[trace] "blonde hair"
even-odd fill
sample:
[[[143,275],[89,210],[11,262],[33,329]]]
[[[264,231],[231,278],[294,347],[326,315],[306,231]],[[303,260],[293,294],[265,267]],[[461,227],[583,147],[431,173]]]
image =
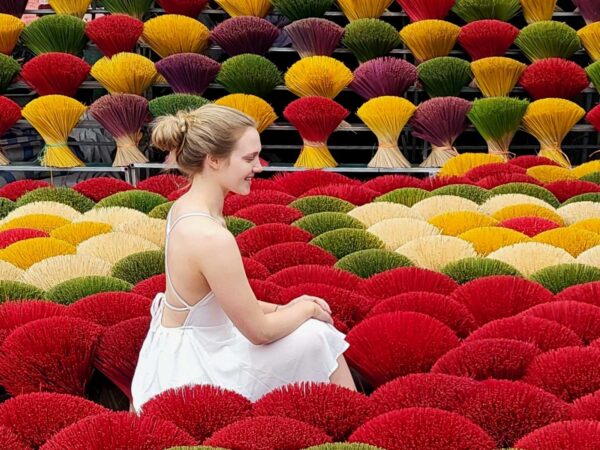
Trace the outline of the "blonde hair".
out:
[[[207,154],[222,158],[228,157],[245,130],[250,127],[256,128],[256,123],[251,117],[240,111],[229,107],[209,104],[192,111],[180,111],[173,115],[168,115],[157,118],[153,124],[153,129],[151,137],[152,145],[166,152],[174,152],[175,160],[181,171],[189,175],[202,171]]]

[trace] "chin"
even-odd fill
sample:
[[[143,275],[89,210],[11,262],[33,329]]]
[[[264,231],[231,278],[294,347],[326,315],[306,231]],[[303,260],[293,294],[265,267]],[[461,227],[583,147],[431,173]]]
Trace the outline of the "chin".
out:
[[[248,195],[251,191],[251,185],[247,183],[243,183],[243,184],[229,190],[232,192],[239,195]]]

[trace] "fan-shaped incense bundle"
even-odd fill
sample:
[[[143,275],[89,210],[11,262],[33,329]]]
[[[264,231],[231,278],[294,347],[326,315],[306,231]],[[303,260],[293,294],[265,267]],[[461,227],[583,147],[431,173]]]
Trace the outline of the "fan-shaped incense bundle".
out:
[[[488,153],[508,158],[509,153],[509,146],[520,124],[529,104],[527,100],[505,97],[489,97],[491,98],[476,99],[468,116],[470,120],[485,140],[488,146]]]
[[[0,13],[0,53],[7,55],[11,55],[25,25],[20,19],[12,15]]]
[[[277,115],[271,105],[262,99],[253,95],[239,94],[230,94],[215,101],[215,104],[223,106],[227,106],[241,111],[253,118],[256,122],[258,132],[261,133],[272,124],[277,119]]]
[[[61,95],[49,95],[32,100],[22,109],[22,116],[39,132],[46,144],[41,153],[41,164],[45,166],[65,168],[69,167],[84,166],[83,162],[76,157],[69,148],[67,144],[68,135],[77,124],[87,108],[77,100]]]
[[[143,32],[144,27],[144,23],[140,20],[130,16],[122,14],[112,14],[92,20],[86,24],[85,33],[92,42],[96,44],[104,56],[111,57],[116,54],[122,52],[132,52]]]
[[[345,31],[344,28],[329,20],[320,18],[311,17],[293,22],[285,27],[284,31],[290,39],[293,47],[302,58],[313,56],[331,56],[338,46]]]
[[[519,0],[457,0],[452,9],[456,14],[466,22],[472,22],[477,20],[490,19],[495,19],[507,22],[520,12],[521,6]]]
[[[519,33],[519,29],[508,23],[497,20],[489,19],[487,20],[480,20],[472,22],[462,27],[458,38],[458,42],[470,56],[473,61],[486,57],[501,56],[505,55]]]
[[[439,97],[427,101],[419,105],[411,120],[413,136],[423,139],[431,144],[431,154],[421,165],[421,167],[441,167],[450,159],[459,154],[454,145],[454,141],[465,129],[467,125],[467,115],[471,107],[471,102],[457,97]]]
[[[139,149],[138,146],[142,136],[141,128],[149,120],[148,100],[138,95],[117,93],[113,95],[105,95],[94,102],[90,107],[90,113],[115,139],[117,146],[113,166],[128,166],[134,163],[143,163],[149,161]]]
[[[331,9],[334,0],[305,0],[301,1],[295,0],[271,0],[271,2],[275,8],[275,9],[292,22],[311,17],[322,18],[327,11]]]
[[[406,13],[411,21],[414,22],[423,20],[436,19],[441,20],[445,19],[455,2],[455,0],[396,0],[397,2]]]
[[[453,96],[457,96],[461,91],[472,79],[472,74],[470,65],[468,61],[454,57],[437,57],[418,65],[418,75],[424,89],[430,97]]]
[[[85,22],[81,19],[73,16],[57,15],[48,15],[29,23],[22,32],[22,38],[24,45],[28,48],[36,55],[49,52],[60,52],[69,53],[80,56],[87,41],[85,33]]]
[[[370,128],[377,137],[379,142],[378,150],[368,165],[370,167],[382,167],[387,168],[410,167],[410,163],[401,152],[398,146],[398,138],[405,125],[413,114],[416,108],[412,103],[405,99],[400,97],[385,96],[375,98],[368,101],[359,108],[357,112],[358,117]]]
[[[336,167],[337,163],[329,151],[326,144],[328,138],[348,115],[349,111],[331,99],[322,97],[305,97],[293,101],[286,107],[283,113],[285,118],[296,127],[303,140],[304,144],[294,167],[318,168]]]
[[[104,57],[97,61],[93,66],[91,70],[91,75],[106,89],[111,93],[127,93],[141,95],[152,84],[156,77],[157,73],[154,65],[151,60],[140,55],[132,53],[122,52],[110,58]]]
[[[149,110],[154,118],[166,115],[176,115],[177,112],[183,110],[192,110],[196,109],[210,102],[206,99],[199,96],[187,94],[172,94],[155,98],[149,102]]]
[[[552,97],[557,98],[562,98],[571,100],[589,86],[589,81],[585,70],[576,63],[565,59],[557,58],[547,58],[535,62],[526,68],[519,82],[528,94],[535,100]]]
[[[600,0],[573,0],[573,2],[578,8],[581,14],[585,20],[588,24],[595,22],[600,21]]]
[[[175,93],[191,94],[202,95],[209,85],[216,77],[221,67],[218,62],[206,56],[194,53],[178,53],[162,59],[155,63],[156,71],[165,78]]]
[[[519,80],[527,65],[513,59],[504,57],[490,57],[477,60],[471,63],[471,67],[477,86],[486,97],[495,97],[508,96]]]
[[[392,50],[400,45],[401,43],[398,33],[393,25],[378,19],[359,19],[352,22],[346,26],[342,43],[351,50],[361,64],[371,59],[387,55]]]
[[[422,62],[437,57],[447,56],[453,48],[460,32],[460,27],[452,23],[440,20],[423,20],[405,26],[400,32],[400,36],[402,40],[414,56],[418,62]]]
[[[580,39],[582,44],[586,50],[593,61],[600,61],[600,22],[596,22],[591,24],[590,24],[585,27],[580,29],[577,33]]]
[[[240,16],[248,16],[265,17],[271,9],[272,5],[270,0],[215,0],[217,4],[231,16],[233,17]]]
[[[164,57],[178,53],[201,53],[208,47],[209,43],[210,32],[206,26],[200,22],[187,16],[169,14],[158,16],[145,22],[142,38],[160,57]],[[164,32],[169,29],[169,33]]]
[[[593,63],[587,67],[585,69],[588,76],[593,85],[600,94],[600,61],[596,61],[598,62]]]
[[[58,53],[50,52],[35,57],[26,63],[23,67],[20,75],[24,82],[37,92],[40,96],[54,94],[74,97],[78,89],[89,74],[91,67],[82,59],[67,53]]]
[[[571,129],[585,114],[585,110],[573,102],[564,99],[548,98],[533,102],[528,108],[526,113],[523,118],[523,127],[525,131],[533,135],[540,143],[541,147],[539,153],[540,156],[546,157],[558,163],[563,167],[570,167],[570,163],[568,158],[563,152],[561,148],[561,144],[564,138]]]
[[[278,86],[281,82],[281,74],[275,64],[263,56],[252,54],[243,54],[229,58],[222,64],[221,69],[217,77],[217,81],[230,93],[242,93],[255,95],[261,97],[266,96]]]
[[[228,19],[222,22],[212,30],[211,39],[225,51],[228,55],[233,56],[245,53],[251,53],[263,55],[269,50],[279,35],[279,31],[277,27],[270,22],[262,18],[249,16],[242,16]]]
[[[367,18],[379,18],[387,8],[391,4],[393,0],[337,0],[338,5],[350,22],[351,21]]]
[[[52,8],[57,14],[74,16],[79,18],[83,18],[87,11],[90,5],[91,0],[49,0],[49,3]]]
[[[187,16],[193,18],[197,18],[200,13],[208,4],[208,0],[158,0],[158,4],[164,9],[167,14],[177,14]]]
[[[21,107],[13,101],[5,97],[0,97],[0,138],[21,118]],[[10,162],[6,156],[5,156],[0,147],[0,165],[8,165]]]
[[[18,18],[22,17],[26,8],[28,1],[26,0],[6,0],[4,1],[0,1],[0,13],[14,16]]]
[[[112,14],[124,14],[141,20],[149,9],[153,0],[102,0],[103,7]]]
[[[556,7],[557,0],[520,0],[525,20],[530,24],[535,22],[551,20]]]
[[[593,125],[596,130],[600,132],[600,105],[598,105],[589,111],[586,117],[586,119],[589,123]]]
[[[392,57],[381,57],[366,62],[360,65],[354,72],[353,76],[354,78],[350,86],[353,90],[366,100],[376,97],[385,96],[395,96],[402,97],[409,88],[414,85],[417,80],[417,70],[414,65],[405,60]]]
[[[0,93],[4,92],[7,87],[11,84],[21,69],[20,64],[13,58],[4,54],[0,54]]]
[[[546,58],[556,57],[568,59],[578,50],[580,49],[581,43],[576,31],[565,23],[554,21],[544,21],[534,23],[523,28],[518,36],[515,40],[516,44],[528,58],[531,62]]]
[[[285,83],[289,90],[300,97],[313,96],[320,96],[332,99],[336,97],[343,89],[349,85],[353,78],[352,72],[341,62],[330,57],[322,56],[315,56],[313,57],[303,58],[292,65],[285,74]]]

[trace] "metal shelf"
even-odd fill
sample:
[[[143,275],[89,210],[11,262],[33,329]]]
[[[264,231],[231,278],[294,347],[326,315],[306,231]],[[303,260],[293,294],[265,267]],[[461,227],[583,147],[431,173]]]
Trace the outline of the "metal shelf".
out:
[[[573,11],[555,11],[553,14],[553,18],[580,17],[579,12]],[[46,9],[35,9],[37,10],[26,9],[24,14],[35,15],[42,15],[55,14],[54,10],[50,8]],[[380,16],[389,18],[398,17],[408,17],[404,11],[386,11]],[[224,10],[212,8],[201,10],[201,14],[212,15],[228,15]],[[89,8],[86,14],[111,14],[105,8]],[[345,17],[344,13],[341,11],[327,11],[324,17]],[[150,8],[147,13],[154,14],[161,14],[165,12],[163,8]],[[273,15],[281,15],[279,12],[272,12]]]
[[[130,175],[131,172],[129,167],[115,167],[108,165],[94,163],[90,163],[81,167],[65,168],[49,167],[29,162],[23,163],[19,162],[15,162],[5,166],[0,166],[0,172],[26,172],[49,173],[53,176],[59,176],[65,173],[101,173],[106,172],[123,174],[126,182],[131,182]]]

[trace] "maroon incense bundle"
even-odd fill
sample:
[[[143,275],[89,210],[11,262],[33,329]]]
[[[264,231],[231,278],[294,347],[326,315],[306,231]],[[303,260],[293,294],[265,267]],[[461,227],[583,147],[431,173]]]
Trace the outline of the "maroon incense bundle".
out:
[[[263,18],[250,16],[240,16],[225,20],[214,28],[211,35],[211,39],[223,49],[228,55],[233,56],[246,53],[265,55],[279,35],[279,31],[277,27]]]
[[[165,78],[175,93],[187,94],[202,95],[212,81],[213,82],[220,69],[220,64],[214,60],[206,56],[193,53],[179,53],[167,57],[155,63],[156,70]]]
[[[74,97],[77,91],[90,72],[91,66],[82,59],[67,53],[50,52],[35,57],[26,63],[23,67],[20,73],[21,79],[41,96],[54,94]]]
[[[329,20],[320,18],[306,18],[291,23],[284,28],[284,32],[289,36],[293,48],[297,51],[301,58],[313,56],[331,56],[340,43],[345,31],[344,28]]]
[[[487,57],[498,56],[504,56],[509,48],[513,43],[519,33],[519,29],[509,23],[497,20],[480,20],[472,22],[462,27],[458,38],[458,42],[470,56],[473,61]]]
[[[27,6],[28,0],[0,0],[0,14],[6,14],[14,16],[20,18],[22,17]]]
[[[416,67],[407,61],[392,57],[381,57],[373,59],[362,64],[354,71],[354,79],[350,85],[351,89],[367,100],[375,97],[386,96],[393,96],[402,97],[408,89],[416,83],[418,76]]]
[[[175,14],[187,16],[193,18],[197,18],[200,13],[208,4],[208,0],[157,0],[159,5],[164,9],[167,14]]]
[[[413,136],[420,138],[430,143],[432,147],[431,155],[420,165],[424,167],[440,167],[447,161],[458,154],[453,142],[465,129],[467,125],[467,114],[471,108],[471,102],[457,97],[436,97],[419,105],[410,122],[413,128],[412,132]]]
[[[114,138],[117,144],[116,154],[113,166],[126,166],[136,163],[143,163],[149,161],[139,149],[138,146],[142,136],[141,128],[149,119],[148,101],[139,95],[118,93],[101,97],[90,106],[90,113]]]
[[[0,137],[2,137],[17,121],[21,119],[21,109],[18,104],[6,97],[0,96]],[[10,162],[3,153],[0,147],[0,165],[8,165]]]
[[[535,100],[546,98],[562,98],[570,100],[574,98],[589,86],[589,82],[586,71],[576,63],[562,58],[547,58],[535,62],[526,68],[521,77],[519,83],[531,97]]]
[[[578,8],[581,14],[585,20],[588,24],[595,22],[600,21],[600,0],[573,0],[573,2]]]
[[[120,14],[111,14],[93,20],[87,23],[85,32],[89,39],[96,44],[105,56],[110,57],[121,52],[132,52],[142,34],[144,25],[142,21],[131,16]]]

